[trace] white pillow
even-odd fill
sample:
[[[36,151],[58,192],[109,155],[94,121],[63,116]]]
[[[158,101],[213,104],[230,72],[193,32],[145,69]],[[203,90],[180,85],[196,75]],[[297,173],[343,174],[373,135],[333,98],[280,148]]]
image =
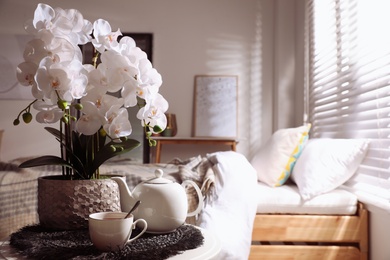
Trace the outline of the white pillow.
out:
[[[296,128],[281,129],[275,132],[271,137],[257,152],[251,161],[252,166],[257,170],[258,180],[272,187],[281,186],[287,181],[295,164],[297,159],[300,155],[304,146],[308,140],[308,136],[311,125],[307,124]]]
[[[311,199],[315,196],[328,192],[340,186],[353,176],[366,154],[368,146],[368,141],[363,139],[341,139],[319,138],[309,140],[304,149],[294,168],[291,178],[297,185],[302,198],[305,200]]]

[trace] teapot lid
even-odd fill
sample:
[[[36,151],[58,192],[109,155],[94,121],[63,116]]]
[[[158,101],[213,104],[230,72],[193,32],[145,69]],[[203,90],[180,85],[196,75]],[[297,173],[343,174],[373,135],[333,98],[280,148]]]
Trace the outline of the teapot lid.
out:
[[[174,182],[170,180],[162,177],[163,175],[163,170],[161,169],[156,169],[155,172],[155,176],[157,176],[146,181],[145,182],[145,183],[150,184],[167,184],[172,183]]]

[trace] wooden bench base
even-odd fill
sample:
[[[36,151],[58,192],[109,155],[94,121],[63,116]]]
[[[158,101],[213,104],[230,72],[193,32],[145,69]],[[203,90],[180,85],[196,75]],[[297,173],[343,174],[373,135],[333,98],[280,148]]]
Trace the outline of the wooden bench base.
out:
[[[338,259],[347,260],[351,259],[368,260],[368,212],[364,207],[362,203],[359,203],[357,214],[352,216],[338,215],[292,215],[270,214],[258,214],[255,218],[252,236],[252,241],[251,251],[249,259],[276,259],[280,260],[323,259],[331,260]]]
[[[251,254],[249,259],[267,259],[290,260],[302,260],[325,259],[333,260],[335,259],[352,260],[361,259],[361,255],[359,251],[356,247],[342,246],[294,246],[286,245],[284,246],[267,246],[255,247],[251,250]]]

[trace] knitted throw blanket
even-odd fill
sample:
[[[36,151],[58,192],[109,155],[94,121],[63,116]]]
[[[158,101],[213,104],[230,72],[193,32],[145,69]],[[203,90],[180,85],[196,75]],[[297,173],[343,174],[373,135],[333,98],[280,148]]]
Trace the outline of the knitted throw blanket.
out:
[[[155,235],[144,233],[141,237],[130,243],[122,250],[117,252],[102,252],[96,249],[90,240],[88,230],[56,231],[46,229],[38,225],[24,227],[19,231],[12,234],[10,238],[10,245],[24,255],[31,259],[68,259],[130,259],[141,260],[166,259],[187,250],[196,248],[202,245],[204,239],[200,230],[193,226],[189,225],[183,225],[174,232],[160,235]],[[132,233],[132,237],[141,232],[136,229]]]
[[[204,201],[211,201],[217,198],[217,194],[215,194],[215,173],[213,169],[214,164],[209,160],[205,157],[198,156],[190,158],[187,160],[183,161],[177,158],[170,162],[172,164],[178,165],[178,177],[180,183],[186,180],[191,180],[197,184],[201,191]],[[188,199],[189,212],[193,211],[198,207],[199,199],[195,190],[192,186],[187,186],[186,191]],[[186,223],[193,224],[197,224],[197,216],[193,217],[187,217]]]

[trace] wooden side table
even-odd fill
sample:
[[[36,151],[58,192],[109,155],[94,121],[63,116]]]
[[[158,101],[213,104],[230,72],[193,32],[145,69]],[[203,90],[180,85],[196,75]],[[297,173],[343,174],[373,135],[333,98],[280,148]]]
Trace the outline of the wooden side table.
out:
[[[155,156],[156,156],[155,162],[160,163],[161,158],[162,146],[163,144],[167,145],[186,144],[197,145],[201,144],[206,145],[225,145],[230,146],[232,151],[236,151],[236,145],[238,142],[236,139],[232,138],[207,137],[206,137],[153,137],[154,140],[156,140],[156,152]]]

